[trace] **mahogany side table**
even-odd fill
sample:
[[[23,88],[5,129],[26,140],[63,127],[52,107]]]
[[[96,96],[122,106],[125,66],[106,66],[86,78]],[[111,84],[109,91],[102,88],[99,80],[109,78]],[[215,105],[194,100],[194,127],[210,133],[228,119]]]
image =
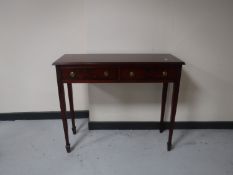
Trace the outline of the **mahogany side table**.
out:
[[[73,134],[76,134],[75,117],[74,113],[73,100],[72,83],[163,83],[161,110],[160,125],[160,132],[164,131],[164,117],[168,83],[173,83],[172,103],[171,108],[171,113],[167,146],[167,150],[170,151],[172,147],[172,138],[175,122],[175,118],[177,106],[181,73],[182,67],[185,63],[181,60],[170,54],[65,54],[53,63],[56,67],[57,80],[59,99],[61,111],[61,116],[63,124],[67,152],[71,152],[68,132],[68,128],[66,112],[66,104],[65,99],[64,84],[67,84],[70,107]]]

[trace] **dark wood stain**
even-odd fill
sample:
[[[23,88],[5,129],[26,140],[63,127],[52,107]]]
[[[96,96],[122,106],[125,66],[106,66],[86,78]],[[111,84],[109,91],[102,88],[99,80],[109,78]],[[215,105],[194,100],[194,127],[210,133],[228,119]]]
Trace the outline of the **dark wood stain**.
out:
[[[66,107],[64,89],[64,83],[68,83],[68,90],[70,106],[70,111],[72,115],[72,125],[73,133],[76,134],[76,129],[74,119],[72,85],[72,83],[134,83],[138,82],[145,83],[163,83],[162,103],[161,112],[161,119],[160,123],[161,127],[160,131],[163,132],[165,104],[166,102],[167,87],[168,83],[173,83],[173,89],[171,111],[171,115],[167,148],[169,152],[172,147],[172,140],[173,130],[175,126],[175,118],[178,99],[180,80],[182,67],[185,63],[181,60],[170,54],[65,54],[53,63],[56,67],[59,98],[65,138],[67,152],[71,152],[68,133],[68,127],[66,113]]]

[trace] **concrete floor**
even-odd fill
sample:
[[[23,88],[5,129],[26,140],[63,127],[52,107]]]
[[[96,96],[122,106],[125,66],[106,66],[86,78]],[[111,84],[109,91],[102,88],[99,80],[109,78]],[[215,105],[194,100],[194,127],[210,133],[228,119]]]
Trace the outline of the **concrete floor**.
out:
[[[166,152],[166,145],[168,133],[167,131],[161,134],[156,130],[113,131],[109,130],[99,131],[87,131],[87,119],[78,119],[78,134],[74,136],[70,134],[70,139],[73,150],[69,155],[65,151],[62,124],[60,120],[17,121],[5,121],[0,122],[0,175],[52,175],[69,175],[73,174],[86,175],[100,175],[104,174],[109,175],[170,175],[233,175],[233,130],[175,130],[174,135],[175,148],[170,152]]]

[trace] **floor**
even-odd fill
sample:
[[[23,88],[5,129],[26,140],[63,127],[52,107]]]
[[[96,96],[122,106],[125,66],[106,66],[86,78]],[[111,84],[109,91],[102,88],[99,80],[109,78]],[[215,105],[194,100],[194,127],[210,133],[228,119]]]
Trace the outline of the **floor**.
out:
[[[117,130],[113,131],[109,130],[87,131],[87,119],[78,119],[78,134],[74,136],[70,133],[70,139],[73,151],[68,154],[65,151],[62,124],[60,120],[16,121],[0,121],[0,175],[52,175],[69,175],[73,174],[86,175],[177,175],[233,175],[233,130],[175,130],[174,135],[174,144],[175,148],[170,152],[166,152],[166,145],[168,130],[161,134],[156,130],[135,130],[121,131]]]

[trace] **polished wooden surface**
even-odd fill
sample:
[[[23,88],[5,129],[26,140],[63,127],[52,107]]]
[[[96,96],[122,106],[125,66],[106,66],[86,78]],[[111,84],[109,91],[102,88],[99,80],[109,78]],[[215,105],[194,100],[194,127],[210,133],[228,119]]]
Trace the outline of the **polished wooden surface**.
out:
[[[76,134],[76,128],[74,118],[75,118],[74,113],[73,100],[72,83],[134,83],[138,82],[145,83],[163,83],[162,102],[161,108],[160,129],[161,133],[164,129],[164,117],[168,83],[173,83],[173,87],[170,122],[168,142],[167,145],[167,150],[170,151],[172,147],[172,138],[175,122],[175,118],[177,106],[181,73],[182,67],[185,63],[181,60],[170,54],[68,54],[64,55],[53,63],[56,67],[59,98],[64,131],[66,144],[67,153],[71,151],[68,133],[68,126],[66,114],[66,107],[64,87],[64,83],[67,83],[68,94],[70,105],[72,124],[72,128],[73,134]]]
[[[53,65],[60,65],[65,66],[63,65],[68,65],[95,64],[99,63],[104,64],[123,64],[127,63],[134,64],[139,64],[143,63],[147,64],[150,63],[154,63],[179,64],[184,64],[184,62],[176,57],[170,54],[65,54],[60,58],[53,63]]]

